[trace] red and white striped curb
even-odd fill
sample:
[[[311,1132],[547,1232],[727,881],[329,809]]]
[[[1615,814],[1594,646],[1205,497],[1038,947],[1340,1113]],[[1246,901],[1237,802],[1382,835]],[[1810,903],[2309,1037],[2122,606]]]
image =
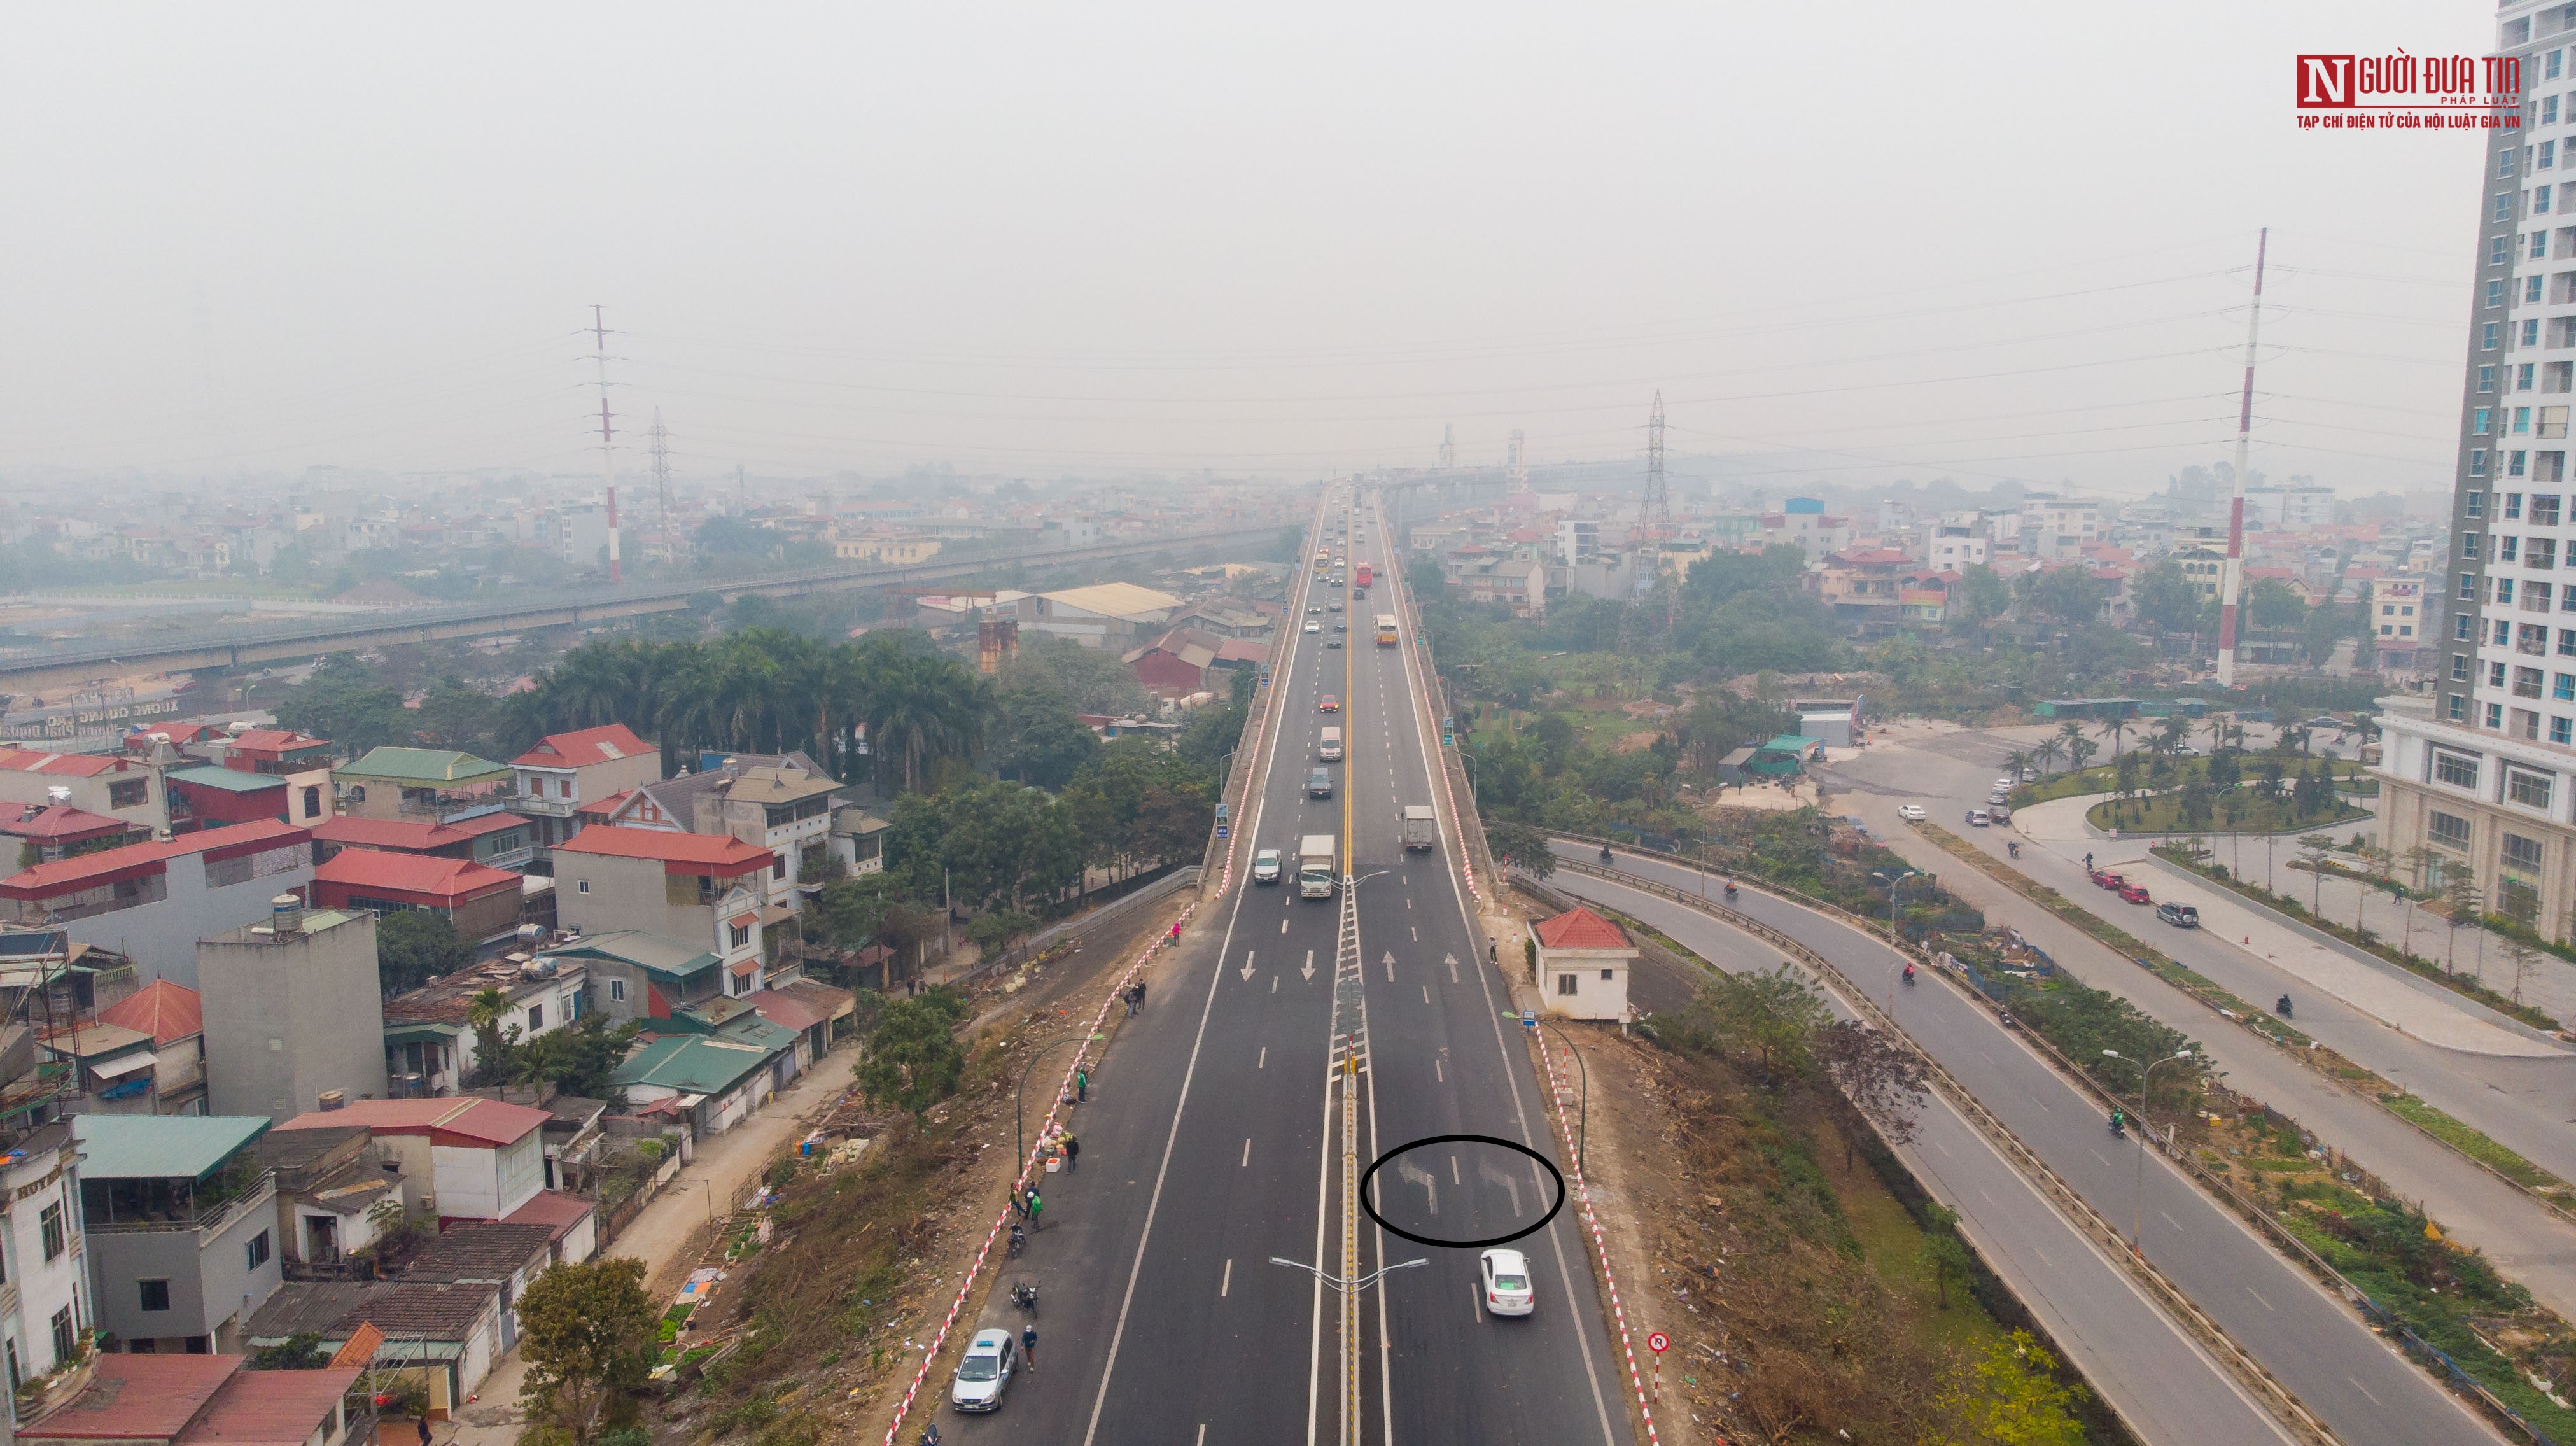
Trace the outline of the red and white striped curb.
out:
[[[923,1354],[922,1362],[902,1396],[884,1439],[885,1446],[893,1446],[920,1389],[929,1374],[1012,1212],[1007,1203],[998,1213],[978,1253],[970,1263],[942,1323]],[[1047,1135],[1073,1086],[1073,1076],[1087,1057],[1088,1049],[1079,1049],[1060,1080],[1056,1098],[1041,1121],[1041,1130],[1013,1185],[1024,1187],[1033,1178],[1045,1150]],[[1089,1032],[1098,1034],[1125,985],[1133,980],[1156,955],[1175,941],[1167,932],[1146,947],[1118,980],[1119,987],[1106,992]],[[1184,923],[1198,907],[1194,904],[1184,907],[1177,920]]]
[[[1564,1076],[1553,1052],[1547,1045],[1544,1031],[1536,1033],[1556,1107],[1555,1113],[1568,1176],[1579,1203],[1582,1222],[1590,1235],[1618,1330],[1620,1347],[1650,1444],[1660,1440],[1652,1413],[1652,1406],[1638,1363],[1605,1238],[1593,1207],[1574,1134],[1568,1122]],[[1712,1433],[1719,1446],[1726,1446],[1723,1436]]]

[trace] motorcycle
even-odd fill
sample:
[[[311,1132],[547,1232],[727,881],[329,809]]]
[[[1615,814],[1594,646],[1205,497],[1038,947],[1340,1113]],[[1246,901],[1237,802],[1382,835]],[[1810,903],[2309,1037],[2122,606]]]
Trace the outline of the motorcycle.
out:
[[[1738,891],[1736,884],[1732,880],[1725,882],[1723,892],[1725,897],[1731,900],[1737,897]]]
[[[1599,859],[1601,864],[1606,867],[1613,865],[1613,854],[1611,848],[1605,844],[1600,851]]]
[[[1910,987],[1916,983],[1916,973],[1914,967],[1910,964],[1904,968],[1902,975],[1904,984]]]
[[[1038,1298],[1038,1287],[1034,1282],[1022,1280],[1014,1283],[1010,1293],[1014,1305],[1029,1312],[1033,1315],[1037,1312]]]
[[[1998,1021],[2001,1026],[2009,1030],[2016,1027],[2016,1023],[2008,1009],[1998,1009]]]
[[[2291,997],[2285,993],[2276,1000],[2275,1012],[2284,1019],[2293,1018],[2293,1007]]]
[[[919,1446],[941,1446],[942,1438],[936,1422],[926,1425],[919,1439]]]
[[[1026,1234],[1022,1226],[1016,1222],[1011,1225],[1008,1240],[1007,1253],[1009,1258],[1018,1258],[1024,1253],[1026,1246]]]
[[[2017,841],[2008,841],[2008,857],[2016,859],[2019,857],[2019,847]]]
[[[2114,1137],[2125,1138],[2125,1123],[2123,1117],[2116,1111],[2110,1118],[2108,1126],[2109,1133]]]

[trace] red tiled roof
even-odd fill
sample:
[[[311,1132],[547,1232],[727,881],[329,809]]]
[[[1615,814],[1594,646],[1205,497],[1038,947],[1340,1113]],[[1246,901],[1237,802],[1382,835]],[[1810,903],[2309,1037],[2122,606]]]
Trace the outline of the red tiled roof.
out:
[[[94,813],[68,805],[51,805],[14,819],[0,816],[0,832],[23,839],[77,841],[134,827],[125,820]]]
[[[830,1010],[816,1002],[771,989],[765,989],[744,997],[743,1001],[769,1022],[800,1032],[831,1018]]]
[[[171,1440],[204,1410],[229,1378],[241,1370],[247,1358],[239,1355],[137,1354],[101,1352],[95,1359],[95,1372],[90,1382],[67,1404],[17,1429],[19,1439]]]
[[[315,870],[315,884],[354,888],[371,888],[450,897],[464,897],[520,887],[520,875],[465,860],[369,849],[350,849],[340,852]]]
[[[569,768],[649,754],[658,755],[658,746],[643,740],[623,723],[545,736],[534,748],[511,760],[515,766]]]
[[[377,1134],[428,1135],[436,1142],[454,1145],[495,1147],[510,1144],[541,1128],[553,1117],[545,1110],[476,1096],[419,1099],[354,1101],[337,1110],[306,1112],[274,1127],[279,1130],[365,1126]]]
[[[92,777],[112,771],[122,771],[132,764],[121,756],[51,753],[12,748],[0,748],[0,770],[77,777]]]
[[[131,1029],[151,1036],[157,1047],[203,1032],[202,1000],[199,991],[164,980],[156,981],[115,1004],[98,1012],[98,1021]]]
[[[1578,907],[1567,913],[1534,923],[1533,928],[1543,945],[1550,948],[1621,949],[1629,947],[1629,940],[1619,928],[1587,908]]]
[[[199,743],[217,732],[211,725],[199,723],[177,723],[146,729],[139,729],[125,735],[124,744],[129,751],[147,750],[155,741],[167,741],[178,747]]]
[[[115,875],[140,876],[158,871],[169,859],[196,854],[232,857],[304,841],[310,837],[309,830],[274,819],[261,819],[228,827],[202,830],[168,840],[139,843],[37,865],[0,881],[0,894],[23,899],[36,899],[109,881]]]
[[[551,1190],[540,1192],[516,1210],[501,1219],[501,1223],[512,1225],[538,1224],[550,1227],[553,1233],[551,1238],[559,1241],[585,1218],[593,1214],[596,1208],[594,1202]]]
[[[310,826],[314,838],[325,843],[404,852],[424,853],[436,848],[458,845],[478,836],[521,825],[520,817],[502,811],[452,823],[372,818],[338,815]]]
[[[726,873],[737,873],[772,863],[771,852],[725,835],[682,833],[592,825],[556,848],[556,852],[661,860],[667,864],[711,867]]]
[[[317,746],[327,746],[328,740],[315,738],[290,729],[252,729],[231,738],[231,747],[236,750],[279,753]]]
[[[177,1438],[173,1446],[301,1446],[315,1435],[318,1428],[332,1419],[337,1403],[364,1371],[357,1366],[298,1370],[241,1370],[230,1377],[216,1394],[211,1406]]]

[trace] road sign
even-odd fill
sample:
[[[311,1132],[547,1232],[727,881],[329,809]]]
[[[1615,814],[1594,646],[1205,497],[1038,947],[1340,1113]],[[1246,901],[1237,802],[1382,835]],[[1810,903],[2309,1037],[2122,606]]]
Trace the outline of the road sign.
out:
[[[1521,1014],[1521,1023],[1525,1029],[1535,1032],[1537,1025],[1536,1010],[1524,1009]]]
[[[1219,841],[1223,841],[1229,838],[1230,832],[1229,825],[1221,823],[1216,827],[1216,836]]]
[[[1651,1351],[1659,1355],[1665,1352],[1669,1347],[1670,1343],[1668,1338],[1663,1332],[1657,1331],[1649,1334],[1647,1342]]]

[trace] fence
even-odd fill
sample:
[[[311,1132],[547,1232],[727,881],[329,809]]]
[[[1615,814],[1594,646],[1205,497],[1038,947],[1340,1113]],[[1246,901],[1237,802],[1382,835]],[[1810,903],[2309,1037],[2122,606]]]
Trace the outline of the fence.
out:
[[[1204,871],[1199,864],[1176,865],[1144,882],[1130,881],[1129,891],[1084,913],[1034,932],[1006,953],[985,959],[952,982],[963,985],[993,970],[1012,968],[1067,942],[1078,947],[1086,933],[1103,927],[1112,926],[1150,904],[1196,884]]]

